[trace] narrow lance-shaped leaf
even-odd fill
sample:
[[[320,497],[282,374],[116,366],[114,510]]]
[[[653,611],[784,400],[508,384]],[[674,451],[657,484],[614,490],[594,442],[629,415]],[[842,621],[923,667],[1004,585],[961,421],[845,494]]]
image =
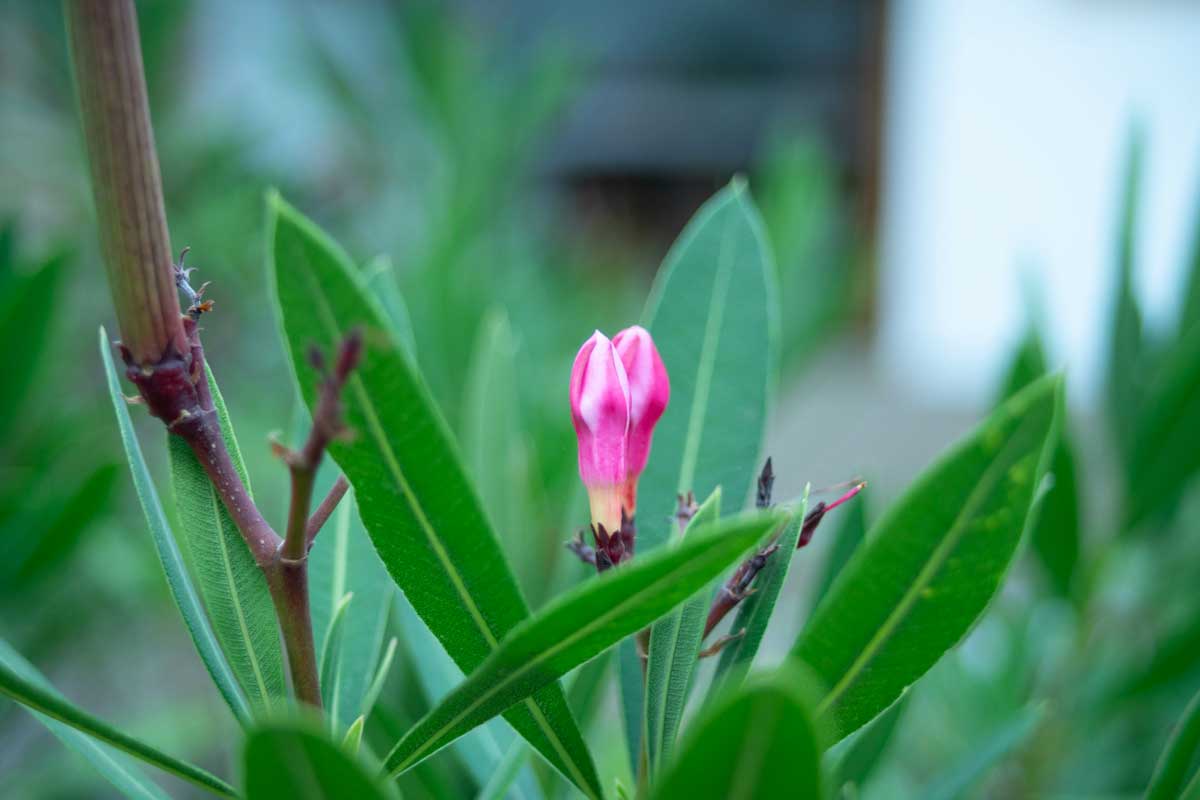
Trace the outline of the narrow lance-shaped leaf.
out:
[[[319,683],[321,690],[323,703],[328,710],[331,728],[335,733],[339,727],[338,720],[340,716],[339,699],[341,670],[343,665],[343,651],[342,642],[347,612],[353,599],[353,593],[347,593],[341,599],[334,611],[320,649],[319,672]]]
[[[1145,794],[1145,800],[1171,800],[1181,796],[1189,779],[1189,770],[1200,750],[1200,691],[1188,703],[1171,735],[1157,764]]]
[[[786,580],[802,529],[808,502],[808,486],[798,508],[792,510],[791,515],[777,541],[778,549],[769,559],[753,583],[753,592],[740,603],[737,615],[730,630],[738,637],[722,651],[714,682],[726,681],[735,683],[741,679],[749,669],[759,649],[780,593]]]
[[[273,604],[264,576],[206,473],[185,441],[177,436],[167,436],[172,485],[181,524],[187,540],[198,583],[217,636],[232,668],[256,713],[268,710],[286,696],[281,648]],[[208,380],[223,436],[235,467],[249,490],[249,485],[239,449],[222,396],[210,370]]]
[[[123,775],[124,788],[136,786],[146,791],[141,796],[159,797],[163,793],[154,791],[143,777],[106,751],[87,748],[88,737],[152,765],[219,796],[235,797],[233,787],[204,770],[166,754],[94,717],[73,705],[58,693],[4,641],[0,639],[0,695],[7,696],[38,713],[57,735],[85,754],[97,767],[106,755],[111,762],[101,769],[112,782]]]
[[[652,626],[645,678],[646,689],[644,734],[647,742],[646,752],[652,773],[658,770],[673,748],[697,663],[710,595],[702,586],[682,607],[665,616]],[[720,519],[721,492],[719,486],[699,508],[688,525],[688,530],[693,532]],[[684,534],[676,534],[675,544],[682,544]]]
[[[721,485],[728,511],[741,509],[753,480],[778,369],[778,314],[775,272],[759,215],[742,180],[737,179],[702,207],[673,246],[657,276],[643,321],[651,333],[672,381],[672,399],[655,430],[654,445],[639,487],[639,553],[665,543],[676,494],[691,491],[702,498]]]
[[[250,711],[201,605],[200,600],[170,528],[135,434],[125,398],[118,380],[112,357],[112,347],[102,327],[99,333],[100,356],[105,368],[107,384],[116,415],[123,446],[129,463],[134,485],[173,599],[179,609],[192,640],[212,680],[238,720],[244,724],[249,721]]]
[[[861,795],[861,789],[877,768],[897,730],[908,700],[908,695],[904,695],[874,720],[859,731],[855,739],[847,742],[848,746],[837,762],[832,786],[836,789],[843,789],[848,783]]]
[[[313,225],[276,196],[269,201],[271,269],[285,339],[301,392],[311,410],[319,377],[306,357],[311,346],[331,353],[353,329],[363,332],[365,347],[361,363],[349,379],[343,398],[345,421],[355,435],[331,444],[330,453],[355,489],[363,521],[382,561],[415,609],[463,671],[471,671],[493,652],[501,638],[528,616],[528,610],[495,535],[459,459],[453,439],[424,382],[393,337],[377,305],[365,295],[358,273],[343,252]],[[597,797],[603,793],[589,753],[559,686],[550,684],[507,714],[508,721],[554,766],[586,794]]]
[[[1042,503],[1040,514],[1030,534],[1031,544],[1054,589],[1065,598],[1071,595],[1079,552],[1079,513],[1075,458],[1068,420],[1064,418],[1060,427],[1059,436],[1052,458],[1050,469],[1053,476],[1053,484]],[[1000,401],[1006,400],[1047,372],[1044,351],[1036,328],[1031,328],[1014,357],[1006,378]]]
[[[276,800],[291,798],[298,800],[337,800],[341,798],[354,798],[358,800],[384,800],[398,797],[395,791],[377,779],[369,768],[340,745],[333,742],[314,724],[293,721],[273,723],[250,732],[243,751],[244,793],[246,800]]]
[[[124,796],[141,800],[168,800],[167,794],[151,781],[133,759],[102,744],[87,734],[53,718],[31,710],[31,714],[65,745],[83,757]],[[58,696],[42,675],[5,641],[0,638],[0,668],[7,668],[31,684]],[[6,783],[7,792],[19,792],[21,787],[10,778]]]
[[[986,421],[923,474],[878,523],[873,534],[851,559],[800,636],[792,653],[810,666],[829,689],[816,708],[819,717],[832,720],[841,739],[878,715],[966,634],[1000,586],[1033,511],[1035,493],[1055,441],[1055,423],[1061,403],[1061,378],[1042,378],[996,410]]]
[[[677,757],[654,787],[652,798],[667,800],[678,798],[717,798],[743,800],[773,800],[777,798],[819,798],[824,795],[819,760],[824,745],[813,721],[806,676],[794,664],[786,664],[770,674],[753,676],[737,690],[717,699],[684,737]]]
[[[776,514],[754,514],[731,519],[695,532],[682,546],[639,558],[592,579],[552,601],[504,639],[499,649],[402,738],[385,761],[387,770],[394,774],[407,770],[463,734],[660,617],[708,583],[781,521]]]

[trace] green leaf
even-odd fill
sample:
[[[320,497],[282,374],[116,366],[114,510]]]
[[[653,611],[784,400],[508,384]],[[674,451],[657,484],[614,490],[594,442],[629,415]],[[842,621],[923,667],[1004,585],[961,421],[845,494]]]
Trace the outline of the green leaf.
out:
[[[865,538],[867,513],[867,490],[864,488],[851,503],[846,504],[839,512],[843,517],[836,534],[832,538],[831,549],[814,592],[810,607],[816,610],[825,597],[833,583]]]
[[[1074,450],[1068,422],[1064,416],[1050,466],[1054,483],[1042,502],[1040,514],[1031,532],[1031,541],[1034,551],[1053,587],[1061,596],[1071,597],[1080,550],[1079,505]],[[1014,357],[1006,377],[1000,401],[1006,400],[1047,372],[1044,352],[1037,329],[1031,327]]]
[[[1145,793],[1145,800],[1173,800],[1181,795],[1188,780],[1190,768],[1200,750],[1200,691],[1193,696],[1168,740]]]
[[[850,783],[860,791],[882,759],[887,747],[896,731],[908,700],[908,695],[904,695],[868,725],[861,729],[839,760],[836,767],[834,786],[839,789]]]
[[[385,761],[392,775],[406,770],[471,729],[499,713],[663,615],[708,583],[781,521],[777,514],[757,514],[737,517],[696,532],[679,547],[644,556],[594,578],[555,599],[506,637],[499,649],[402,738]]]
[[[14,425],[22,418],[19,413],[32,394],[31,388],[46,363],[45,352],[55,318],[59,282],[65,269],[65,258],[53,258],[28,275],[8,275],[0,302],[0,341],[12,343],[6,348],[3,386],[0,390],[0,439],[7,441]],[[11,272],[14,264],[0,262],[0,274]]]
[[[68,558],[92,523],[106,512],[119,474],[118,464],[103,464],[90,472],[70,494],[60,500],[61,504],[50,523],[40,535],[33,550],[20,566],[17,576],[19,582],[33,580],[49,572]]]
[[[341,598],[331,618],[320,649],[319,672],[319,682],[323,701],[330,719],[331,728],[336,732],[340,715],[339,702],[340,680],[343,658],[342,639],[346,613],[354,597],[353,592],[348,592]]]
[[[1132,526],[1173,503],[1200,470],[1200,449],[1194,445],[1200,438],[1200,327],[1196,327],[1175,347],[1167,357],[1145,400],[1130,459],[1127,525]]]
[[[1195,213],[1191,237],[1191,248],[1188,266],[1188,277],[1183,302],[1177,327],[1177,338],[1181,339],[1186,337],[1188,333],[1200,323],[1200,193],[1196,199]]]
[[[206,473],[184,440],[177,436],[167,436],[172,485],[181,526],[187,541],[200,590],[219,642],[255,713],[268,710],[286,697],[282,657],[274,608],[264,576]],[[207,377],[224,439],[235,467],[249,490],[249,485],[238,446],[221,393],[210,370]]]
[[[1135,421],[1138,417],[1146,373],[1146,357],[1142,317],[1134,286],[1139,196],[1142,171],[1144,144],[1140,128],[1131,133],[1126,160],[1118,225],[1116,264],[1117,269],[1109,344],[1106,385],[1109,422],[1123,460],[1131,454]]]
[[[380,800],[397,797],[396,793],[376,779],[372,771],[342,747],[329,740],[316,724],[309,725],[297,722],[278,722],[253,730],[247,738],[243,751],[243,766],[246,800],[336,800],[340,798],[354,798],[358,800]]]
[[[878,523],[872,535],[851,559],[798,639],[793,654],[809,665],[829,691],[817,706],[818,717],[832,720],[840,740],[878,715],[965,635],[1000,587],[1033,510],[1036,489],[1050,457],[1061,399],[1061,378],[1048,376],[1023,390],[925,472]]]
[[[738,690],[717,700],[685,735],[678,756],[654,788],[652,798],[736,798],[740,800],[772,800],[776,798],[819,798],[823,796],[820,762],[823,742],[814,727],[811,705],[804,690],[805,678],[795,665],[787,664],[770,674],[752,676]]]
[[[645,715],[644,732],[647,744],[646,750],[651,773],[656,773],[672,751],[698,659],[711,592],[702,586],[682,607],[665,616],[652,626],[645,678]],[[720,519],[721,492],[719,486],[699,508],[688,525],[688,530],[693,532]],[[684,541],[684,534],[678,532],[672,539],[676,546]]]
[[[417,356],[415,336],[408,308],[399,289],[391,259],[381,254],[371,261],[363,270],[362,279],[365,287],[377,299],[395,338],[406,351],[412,361],[416,364]]]
[[[532,523],[527,491],[530,485],[529,448],[521,429],[517,383],[516,346],[506,314],[494,308],[482,322],[468,373],[461,427],[464,461],[479,490],[483,505],[517,567],[518,576],[527,595],[533,595],[545,578],[547,565],[539,527]]]
[[[743,181],[738,178],[701,208],[673,246],[657,276],[643,321],[651,333],[672,381],[672,400],[657,426],[650,458],[639,485],[639,554],[667,541],[669,515],[674,511],[676,494],[691,491],[704,498],[720,485],[729,511],[742,508],[752,483],[778,371],[778,316],[775,271],[760,219]]]
[[[117,419],[123,446],[129,463],[135,489],[172,597],[180,611],[192,640],[212,680],[238,720],[244,725],[250,720],[250,710],[212,630],[166,517],[137,439],[112,358],[112,347],[102,327],[99,332],[100,356],[105,369],[107,384]]]
[[[777,552],[770,558],[753,583],[754,591],[739,604],[738,613],[730,630],[744,632],[722,650],[713,682],[739,682],[748,671],[760,646],[786,578],[796,550],[808,504],[808,486],[799,507],[793,510],[786,526],[779,535]]]
[[[397,597],[395,603],[397,621],[419,684],[430,706],[437,704],[463,680],[464,676],[439,642],[404,598]],[[507,755],[514,745],[522,743],[503,719],[493,719],[453,743],[453,747],[478,785],[486,787],[503,767]],[[538,796],[536,778],[530,769],[520,772],[518,792],[520,797],[534,798]]]
[[[35,711],[29,712],[67,747],[81,755],[124,796],[144,800],[169,800],[168,795],[146,777],[144,773],[134,760],[99,743],[93,738],[58,720]],[[53,695],[58,696],[42,675],[12,648],[7,641],[0,639],[0,669],[7,668],[29,683]],[[17,786],[9,782],[8,791],[15,791]]]
[[[645,675],[636,641],[631,637],[617,644],[618,682],[621,704],[621,715],[625,733],[626,748],[632,776],[638,774],[644,724],[645,692]]]
[[[235,797],[234,789],[223,781],[200,768],[166,754],[120,731],[74,706],[51,687],[40,674],[14,651],[4,640],[0,640],[0,693],[31,709],[60,738],[87,757],[115,786],[133,797],[163,797],[163,793],[151,784],[133,767],[95,744],[96,740],[161,769],[199,787],[224,797]]]
[[[363,707],[367,691],[380,659],[394,587],[372,546],[358,513],[354,490],[349,490],[316,540],[309,556],[309,570],[312,617],[318,653],[328,649],[326,632],[330,630],[339,599],[348,592],[355,596],[340,626],[341,634],[338,645],[336,689],[322,681],[327,713],[344,728],[370,709]],[[335,479],[336,470],[322,470],[317,482],[318,496],[322,496]]]
[[[994,732],[984,741],[972,746],[960,762],[952,765],[948,772],[925,791],[921,796],[933,800],[955,800],[969,795],[969,790],[992,769],[1027,740],[1036,729],[1043,715],[1043,706],[1034,706],[1023,711]]]
[[[352,329],[362,331],[365,343],[362,361],[349,380],[343,399],[346,422],[355,436],[332,444],[329,452],[355,488],[362,519],[382,561],[411,604],[462,670],[472,671],[494,651],[502,638],[528,616],[528,610],[494,533],[461,464],[452,437],[425,384],[394,339],[375,304],[366,298],[352,263],[324,234],[276,196],[269,199],[271,267],[283,331],[300,390],[311,409],[319,377],[304,356],[311,345],[331,353]],[[590,755],[558,685],[549,685],[505,716],[515,729],[587,795],[602,794]]]

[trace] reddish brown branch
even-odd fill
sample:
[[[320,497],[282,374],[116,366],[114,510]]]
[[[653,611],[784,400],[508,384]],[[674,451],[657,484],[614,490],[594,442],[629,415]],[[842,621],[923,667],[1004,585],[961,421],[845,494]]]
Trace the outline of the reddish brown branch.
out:
[[[312,514],[307,523],[306,530],[306,550],[311,549],[316,537],[349,489],[349,483],[343,474],[339,476],[325,497]]]

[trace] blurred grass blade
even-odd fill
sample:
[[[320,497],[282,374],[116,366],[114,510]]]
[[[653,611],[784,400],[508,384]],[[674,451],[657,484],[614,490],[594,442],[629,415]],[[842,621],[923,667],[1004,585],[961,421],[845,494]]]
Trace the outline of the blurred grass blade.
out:
[[[1172,800],[1182,795],[1189,778],[1189,771],[1200,751],[1200,691],[1191,699],[1170,736],[1157,764],[1146,791],[1144,800]]]
[[[1106,379],[1107,407],[1109,422],[1123,460],[1127,460],[1132,450],[1134,425],[1139,416],[1141,397],[1147,367],[1142,317],[1134,286],[1139,199],[1143,165],[1144,142],[1140,128],[1135,127],[1130,135],[1124,171],[1116,247],[1116,276],[1109,336],[1109,347]]]
[[[59,694],[4,641],[0,639],[0,692],[41,715],[54,733],[83,754],[120,788],[137,787],[144,790],[129,796],[144,797],[160,797],[164,794],[137,773],[103,750],[89,748],[86,743],[94,739],[220,796],[235,797],[233,788],[220,779],[197,767],[168,755],[116,729],[73,705]]]
[[[172,485],[181,526],[185,534],[199,587],[218,639],[255,713],[268,710],[286,697],[281,650],[275,612],[263,572],[258,566],[206,473],[185,441],[177,436],[167,436]],[[223,436],[235,467],[249,490],[249,484],[239,449],[221,393],[210,370],[208,380]]]
[[[400,740],[385,762],[391,775],[406,770],[485,721],[662,616],[704,586],[766,535],[781,520],[777,514],[744,515],[697,531],[679,547],[635,559],[629,565],[606,572],[555,599],[506,637],[497,651]]]
[[[404,598],[398,596],[395,601],[395,616],[419,684],[429,706],[435,706],[462,681],[464,676],[439,642]],[[475,781],[481,786],[486,786],[503,767],[505,756],[514,743],[523,743],[503,719],[493,719],[454,742],[453,747]],[[536,779],[531,770],[526,770],[520,777],[520,795],[532,799],[538,796]]]
[[[412,605],[463,671],[477,668],[511,629],[528,617],[528,609],[494,533],[459,460],[453,440],[422,379],[394,339],[376,304],[370,301],[351,262],[331,240],[275,195],[269,200],[270,264],[283,334],[302,395],[312,408],[319,377],[306,357],[311,346],[332,353],[352,329],[362,331],[365,344],[362,362],[350,379],[343,397],[346,421],[355,436],[331,444],[330,453],[355,488],[361,515],[379,556]],[[507,714],[508,721],[556,768],[588,795],[602,794],[591,757],[566,704],[561,687],[552,683]]]
[[[672,399],[655,431],[654,446],[639,485],[639,552],[646,552],[666,541],[677,493],[693,490],[697,497],[706,497],[718,486],[722,486],[727,512],[742,509],[753,480],[778,369],[778,314],[775,272],[759,216],[743,180],[736,179],[701,208],[676,241],[658,273],[644,318],[672,380]]]
[[[842,796],[847,796],[842,787],[851,784],[856,794],[861,794],[861,790],[882,759],[896,731],[908,701],[908,695],[904,695],[890,707],[861,730],[837,762],[833,787],[837,791],[842,791]]]
[[[319,683],[332,730],[337,731],[339,727],[340,710],[340,676],[344,654],[342,645],[343,633],[347,611],[354,597],[351,591],[344,595],[334,611],[320,649],[319,674]]]
[[[141,800],[169,800],[169,796],[148,778],[134,760],[122,753],[111,750],[90,736],[54,718],[31,710],[31,714],[43,724],[61,742],[84,758],[124,796]],[[9,669],[28,682],[54,695],[58,696],[42,675],[4,640],[0,638],[0,669]],[[8,789],[13,790],[16,786],[10,785]]]
[[[1030,534],[1031,544],[1052,586],[1059,595],[1070,598],[1073,592],[1080,547],[1079,504],[1074,449],[1068,419],[1064,416],[1050,466],[1054,484],[1042,502],[1040,514]],[[1031,327],[1014,357],[1006,377],[1000,401],[1008,400],[1021,389],[1047,373],[1046,359],[1037,328]]]
[[[56,316],[58,287],[65,269],[65,258],[53,258],[29,274],[16,275],[11,251],[0,263],[0,276],[4,281],[4,289],[0,297],[0,341],[11,343],[5,350],[4,378],[0,391],[0,441],[9,441],[13,426],[23,418],[19,413],[31,396],[35,380],[48,361],[45,352]]]
[[[655,774],[672,751],[696,666],[711,593],[704,586],[678,608],[652,625],[645,679],[645,721],[642,731],[647,738],[647,753],[651,774]],[[693,532],[720,519],[721,490],[718,486],[699,508],[688,525],[688,531]],[[684,535],[677,532],[673,541],[678,545],[684,541]]]
[[[970,795],[970,790],[994,768],[1019,747],[1034,733],[1043,715],[1043,708],[1039,705],[1024,710],[997,730],[984,741],[970,747],[965,756],[921,795],[929,800],[956,800]]]
[[[102,327],[99,332],[100,354],[124,449],[129,463],[134,485],[173,599],[179,609],[192,640],[212,680],[238,720],[244,725],[250,720],[250,710],[210,625],[169,525],[140,448],[113,362],[111,345]]]
[[[839,740],[877,716],[967,633],[999,588],[1026,527],[1035,516],[1036,490],[1049,460],[1061,404],[1061,377],[1041,378],[1004,405],[921,476],[878,523],[874,533],[854,555],[799,637],[792,653],[810,666],[829,691],[817,706],[818,718],[833,720]]]
[[[742,800],[774,800],[778,798],[819,798],[824,796],[820,767],[823,745],[814,727],[811,705],[804,689],[806,678],[794,664],[786,664],[770,674],[753,676],[736,691],[719,697],[684,736],[677,757],[654,787],[651,797],[662,800],[713,798],[738,798]]]
[[[730,629],[734,633],[745,631],[722,650],[714,679],[714,685],[723,682],[737,683],[748,672],[758,651],[787,576],[797,546],[808,504],[808,486],[798,508],[793,509],[786,525],[779,535],[777,552],[771,556],[753,583],[754,591],[739,604],[738,612]]]
[[[1195,446],[1200,439],[1200,327],[1196,327],[1172,349],[1147,394],[1129,462],[1129,486],[1126,524],[1133,526],[1173,504],[1200,468],[1200,447]]]
[[[464,461],[479,491],[482,502],[507,552],[514,557],[514,567],[527,597],[535,596],[546,575],[548,552],[539,537],[540,528],[531,522],[530,504],[527,495],[531,480],[529,465],[529,448],[521,429],[517,381],[516,344],[506,315],[499,309],[492,309],[482,322],[468,372],[461,426]]]
[[[864,540],[867,527],[867,496],[869,490],[864,488],[856,497],[854,502],[842,506],[838,513],[842,515],[841,522],[836,532],[831,538],[830,552],[822,569],[820,581],[816,583],[810,606],[813,610],[817,609],[832,585],[852,556]]]
[[[321,681],[327,712],[344,728],[367,711],[364,702],[368,687],[377,668],[383,647],[391,601],[395,588],[376,554],[359,516],[355,494],[352,488],[345,496],[316,540],[309,554],[309,575],[313,626],[318,652],[327,650],[326,637],[341,597],[352,592],[355,600],[346,611],[340,630],[336,692],[330,693],[329,685]],[[326,463],[319,472],[314,496],[323,498],[339,473],[334,464]],[[307,411],[300,416],[307,420]]]
[[[339,800],[344,797],[359,800],[382,800],[399,797],[396,792],[375,777],[374,771],[319,731],[318,726],[294,721],[273,723],[252,731],[246,739],[242,758],[246,800]]]

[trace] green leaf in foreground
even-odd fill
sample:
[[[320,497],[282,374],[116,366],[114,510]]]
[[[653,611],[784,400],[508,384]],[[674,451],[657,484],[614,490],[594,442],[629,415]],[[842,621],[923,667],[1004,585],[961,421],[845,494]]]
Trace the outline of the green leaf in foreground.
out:
[[[736,691],[718,699],[684,736],[677,757],[654,787],[652,797],[667,800],[682,798],[697,800],[735,798],[739,800],[773,800],[777,798],[818,798],[823,796],[820,761],[823,744],[814,727],[810,701],[805,690],[806,678],[796,665],[786,664],[770,674],[753,676]]]
[[[173,599],[179,609],[189,633],[202,660],[217,688],[239,721],[246,725],[250,717],[249,708],[211,628],[169,525],[143,456],[117,376],[112,357],[112,347],[102,327],[99,333],[100,356],[105,368],[107,384],[116,415],[121,437],[136,491]]]
[[[722,650],[714,681],[736,683],[748,672],[761,644],[796,551],[808,505],[808,486],[798,508],[792,509],[787,523],[777,539],[778,550],[770,558],[754,581],[754,592],[739,604],[738,612],[730,630],[734,632],[742,631],[741,635]]]
[[[362,361],[349,380],[343,395],[344,419],[355,436],[331,444],[330,453],[354,487],[362,520],[383,563],[419,615],[464,673],[479,667],[507,633],[528,617],[528,609],[487,517],[459,459],[453,438],[413,363],[396,342],[376,303],[366,296],[356,269],[342,251],[311,223],[276,196],[269,201],[271,279],[275,287],[283,333],[301,393],[311,409],[320,378],[306,357],[311,346],[332,353],[353,329],[365,337]],[[591,758],[559,686],[552,683],[506,714],[507,721],[555,767],[588,795],[603,794]]]
[[[78,732],[161,769],[199,787],[224,797],[236,797],[233,788],[207,771],[171,756],[120,731],[73,705],[50,687],[33,668],[16,654],[4,641],[0,639],[0,695],[7,696],[41,715],[55,733],[81,751],[98,767],[105,756],[112,763],[101,770],[115,785],[117,773],[123,773],[132,786],[138,783],[139,775],[127,769],[107,752],[86,749],[87,737],[78,737]],[[153,797],[162,796],[161,792],[146,791]],[[54,721],[62,724],[65,728],[54,728]]]
[[[154,800],[168,800],[167,794],[150,780],[132,758],[99,743],[96,739],[64,723],[35,711],[30,711],[44,726],[65,745],[82,756],[107,780],[126,797]],[[32,684],[52,693],[53,689],[39,672],[13,649],[6,641],[0,639],[0,668],[8,668]],[[7,781],[7,791],[14,792],[20,787]]]
[[[697,531],[680,546],[642,557],[594,578],[554,600],[507,636],[498,650],[401,739],[386,760],[386,769],[393,774],[406,770],[450,742],[652,622],[703,587],[765,536],[781,520],[777,514],[757,514],[737,517]]]
[[[1080,548],[1079,505],[1074,451],[1068,421],[1064,418],[1061,423],[1059,435],[1050,466],[1053,484],[1042,503],[1039,516],[1030,534],[1031,545],[1054,589],[1062,596],[1071,597]],[[1006,400],[1026,386],[1047,373],[1046,360],[1038,331],[1034,328],[1029,331],[1014,357],[1006,378],[1000,401]]]
[[[1130,457],[1127,525],[1134,525],[1174,502],[1200,470],[1200,449],[1195,445],[1200,439],[1200,326],[1196,326],[1172,349],[1145,398]]]
[[[1173,800],[1182,794],[1189,777],[1189,770],[1200,750],[1200,691],[1190,701],[1170,737],[1158,762],[1145,794],[1145,800]]]
[[[727,510],[739,510],[746,499],[758,464],[760,447],[778,371],[778,303],[774,268],[760,217],[742,179],[736,179],[701,208],[676,241],[658,273],[643,318],[654,339],[672,381],[672,400],[656,427],[653,451],[639,483],[639,552],[646,552],[667,540],[668,524],[644,524],[669,518],[678,493],[691,491],[702,498],[721,485]]]
[[[239,682],[256,712],[267,710],[286,697],[282,655],[275,612],[265,578],[208,476],[185,441],[179,436],[167,436],[172,485],[181,525],[186,537],[198,584],[218,639]],[[222,433],[234,465],[249,490],[249,485],[238,445],[218,386],[210,371],[207,377]]]
[[[833,720],[839,740],[877,716],[965,635],[1000,587],[1033,510],[1036,488],[1048,462],[1061,400],[1061,378],[1042,378],[999,408],[978,428],[921,475],[905,495],[896,501],[843,571],[799,638],[792,653],[810,666],[829,691],[817,706],[817,716]]]
[[[306,725],[297,721],[275,723],[253,730],[248,737],[243,752],[246,800],[338,800],[345,797],[360,800],[383,800],[397,797],[396,793],[379,781],[371,771],[343,747],[333,742],[314,725]]]
[[[652,625],[645,677],[645,716],[644,733],[647,743],[646,750],[652,774],[672,751],[698,659],[710,596],[707,587],[702,587],[681,606]],[[719,519],[721,494],[719,486],[700,507],[688,524],[688,530],[693,532]],[[677,545],[682,543],[685,533],[677,533],[673,541]]]

